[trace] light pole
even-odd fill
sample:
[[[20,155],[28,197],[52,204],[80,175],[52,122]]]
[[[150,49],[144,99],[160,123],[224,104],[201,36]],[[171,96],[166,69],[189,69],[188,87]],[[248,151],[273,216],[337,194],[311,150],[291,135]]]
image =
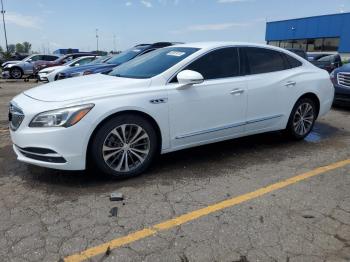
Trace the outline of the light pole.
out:
[[[1,4],[2,10],[1,10],[3,21],[4,33],[5,37],[6,47],[7,53],[9,52],[7,38],[6,28],[5,21],[5,11],[3,7],[3,0],[1,0]]]
[[[115,53],[116,49],[116,36],[114,33],[113,38],[113,50]]]
[[[96,41],[97,47],[96,51],[98,52],[99,50],[99,40],[98,29],[96,29]]]

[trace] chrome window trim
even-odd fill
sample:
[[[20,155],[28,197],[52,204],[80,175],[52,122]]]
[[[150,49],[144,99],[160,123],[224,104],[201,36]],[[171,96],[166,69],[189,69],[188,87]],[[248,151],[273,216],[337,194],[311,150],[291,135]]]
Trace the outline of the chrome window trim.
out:
[[[296,55],[297,54],[290,55],[290,54],[276,49],[263,46],[263,47],[259,46],[255,46],[235,45],[229,45],[227,46],[219,47],[212,49],[211,49],[200,55],[200,56],[193,59],[187,63],[178,70],[167,80],[166,85],[171,84],[179,84],[177,83],[170,83],[171,80],[186,67],[193,62],[207,54],[213,51],[222,49],[227,48],[257,48],[270,50],[278,52],[282,54],[288,55],[295,59],[299,61],[302,65],[297,67],[291,68],[287,68],[283,70],[276,71],[263,73],[255,74],[244,74],[246,73],[245,71],[242,75],[241,68],[241,51],[240,53],[238,49],[239,66],[240,74],[239,76],[234,76],[235,78],[238,77],[248,76],[255,75],[259,75],[273,73],[290,70],[293,70],[301,67],[305,65],[305,62],[298,58],[301,58]],[[204,82],[212,80],[216,80],[232,78],[234,77],[226,77],[224,78],[218,78],[205,80]]]

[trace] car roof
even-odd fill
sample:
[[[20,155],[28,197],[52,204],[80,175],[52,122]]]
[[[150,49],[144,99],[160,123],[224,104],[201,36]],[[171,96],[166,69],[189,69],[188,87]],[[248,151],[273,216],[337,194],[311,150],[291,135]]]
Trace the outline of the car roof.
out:
[[[196,42],[190,43],[173,45],[176,47],[186,47],[193,48],[206,49],[210,49],[228,46],[239,46],[256,47],[260,47],[267,48],[271,49],[282,50],[281,48],[272,46],[270,45],[254,43],[242,42],[234,42],[225,41],[221,42]]]

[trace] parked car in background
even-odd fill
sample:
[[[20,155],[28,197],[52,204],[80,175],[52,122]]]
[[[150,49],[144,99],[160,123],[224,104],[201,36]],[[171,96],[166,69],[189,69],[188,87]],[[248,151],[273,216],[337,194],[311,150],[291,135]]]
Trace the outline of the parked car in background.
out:
[[[112,177],[128,177],[140,174],[148,168],[158,153],[166,153],[196,146],[259,133],[280,130],[285,130],[291,138],[298,140],[305,138],[311,131],[317,118],[326,114],[330,109],[333,101],[334,89],[327,72],[318,68],[296,55],[283,49],[265,45],[222,42],[177,45],[160,49],[136,58],[117,67],[108,75],[100,74],[50,83],[25,91],[12,100],[10,106],[10,131],[14,149],[20,161],[45,167],[67,170],[78,170],[85,169],[88,163]]]
[[[34,54],[30,56],[29,56],[21,61],[17,62],[7,62],[3,64],[2,71],[2,77],[5,78],[21,79],[24,75],[30,75],[34,73],[34,62],[41,61],[53,61],[59,58],[60,57],[56,55]]]
[[[37,75],[37,79],[40,81],[51,82],[56,80],[58,76],[58,73],[67,68],[81,66],[89,63],[96,59],[96,56],[82,56],[84,57],[79,57],[64,64],[59,66],[48,67],[43,69],[39,71]]]
[[[300,49],[292,48],[286,48],[286,50],[287,50],[294,53],[307,60],[308,60],[308,58],[307,54],[304,50]]]
[[[350,105],[350,64],[347,64],[343,66],[334,70],[331,74],[331,78],[335,88],[335,96],[334,103],[337,104],[343,104]]]
[[[2,65],[7,62],[12,62],[16,63],[21,61],[27,57],[31,55],[27,53],[21,53],[15,52],[17,53],[12,54],[10,58],[5,58],[2,53],[0,56],[0,64]]]
[[[97,64],[91,65],[86,65],[85,67],[71,68],[64,70],[59,73],[58,80],[67,78],[80,76],[93,74],[100,73],[107,73],[113,70],[113,68],[122,64],[137,57],[160,48],[161,48],[173,45],[175,43],[167,42],[159,42],[152,44],[141,44],[127,50],[116,55],[104,63]]]
[[[322,69],[326,70],[330,73],[336,68],[337,68],[343,65],[342,60],[340,55],[336,53],[324,52],[320,52],[312,53],[314,52],[310,53],[307,53],[308,59],[308,60],[316,66]]]
[[[53,61],[41,61],[35,62],[34,66],[34,70],[37,72],[45,68],[50,67],[62,65],[79,57],[88,56],[96,56],[98,55],[91,53],[87,53],[81,52],[79,53],[73,53],[62,56],[57,59]]]

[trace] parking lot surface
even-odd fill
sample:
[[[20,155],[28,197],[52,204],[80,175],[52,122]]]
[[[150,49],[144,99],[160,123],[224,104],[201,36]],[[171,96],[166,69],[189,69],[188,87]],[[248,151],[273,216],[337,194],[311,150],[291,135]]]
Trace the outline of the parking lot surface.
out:
[[[38,84],[31,82],[0,82],[0,261],[61,261],[87,249],[107,243],[168,220],[229,199],[237,198],[279,182],[340,161],[350,159],[350,108],[335,108],[326,116],[319,119],[312,134],[302,142],[287,141],[281,133],[271,133],[204,146],[161,156],[146,174],[129,180],[113,181],[105,179],[99,173],[87,172],[64,172],[30,166],[16,161],[7,128],[7,106],[12,97],[24,90]],[[105,252],[92,253],[85,258],[92,261],[250,261],[283,261],[287,262],[306,261],[350,261],[350,165],[343,165],[295,183],[228,207],[145,237],[123,243],[116,248],[107,248]],[[122,192],[126,198],[120,202],[110,202],[109,195],[113,192]]]

